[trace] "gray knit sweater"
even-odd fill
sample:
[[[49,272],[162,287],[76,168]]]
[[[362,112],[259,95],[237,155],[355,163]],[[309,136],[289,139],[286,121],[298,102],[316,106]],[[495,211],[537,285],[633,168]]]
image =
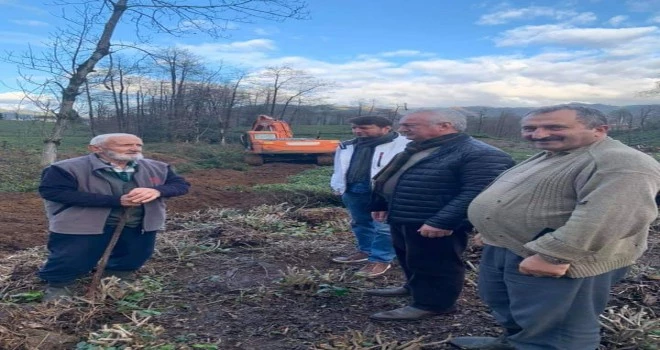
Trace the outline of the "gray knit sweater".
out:
[[[606,138],[589,146],[568,152],[553,154],[541,152],[504,173],[472,202],[468,211],[469,219],[482,235],[486,244],[506,248],[518,255],[525,257],[538,253],[565,260],[571,264],[566,276],[575,278],[592,276],[633,264],[647,248],[649,226],[658,216],[655,198],[660,190],[660,164],[651,157],[610,138]]]

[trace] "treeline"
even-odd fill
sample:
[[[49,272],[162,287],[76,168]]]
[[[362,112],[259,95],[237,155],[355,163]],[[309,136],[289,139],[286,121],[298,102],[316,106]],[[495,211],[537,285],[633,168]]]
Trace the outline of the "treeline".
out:
[[[289,86],[275,86],[276,82],[285,74],[307,74],[287,67],[270,68],[265,71],[273,73],[271,81],[264,80],[262,75],[256,79],[247,75],[241,76],[236,80],[227,80],[223,82],[201,81],[192,77],[187,81],[179,80],[179,84],[171,84],[161,81],[156,84],[143,84],[133,89],[126,89],[134,77],[124,80],[124,93],[116,89],[119,84],[110,84],[110,89],[94,91],[88,104],[89,125],[93,133],[121,131],[135,133],[150,141],[230,143],[236,142],[239,134],[249,128],[257,115],[268,114],[287,121],[292,125],[345,125],[350,118],[365,114],[385,116],[396,123],[406,112],[405,105],[386,108],[378,107],[375,101],[357,100],[354,106],[342,107],[321,103],[325,86],[319,86],[317,93],[297,96]],[[619,107],[604,105],[587,105],[602,110],[608,117],[612,133],[627,143],[643,146],[660,142],[651,131],[660,130],[660,105],[646,105]],[[458,109],[468,117],[468,133],[478,136],[519,140],[520,120],[532,108],[463,107]]]
[[[621,107],[605,105],[599,105],[577,104],[597,108],[607,115],[612,135],[629,144],[643,148],[648,145],[660,146],[660,105],[636,105]],[[468,117],[468,133],[475,135],[498,138],[518,139],[520,134],[520,119],[533,108],[504,108],[482,107],[466,107],[460,109]]]
[[[266,114],[288,121],[292,125],[345,125],[350,117],[369,114],[385,116],[396,122],[408,109],[406,104],[382,107],[374,100],[356,99],[353,106],[339,107],[324,103],[324,97],[331,93],[332,82],[321,80],[305,71],[286,66],[266,67],[258,71],[248,72],[229,67],[213,68],[200,57],[184,49],[171,48],[150,54],[138,59],[125,57],[114,53],[86,79],[83,90],[76,102],[78,121],[86,121],[92,134],[111,132],[127,132],[139,135],[149,142],[206,142],[223,144],[236,141],[237,135],[249,128],[257,115]],[[499,138],[518,139],[520,118],[532,108],[502,108],[473,106],[457,108],[468,116],[468,132],[475,135]],[[614,132],[627,133],[630,142],[635,142],[634,132],[660,129],[660,105],[618,107],[605,105],[590,105],[607,113]],[[46,102],[40,106],[46,112],[56,113]]]
[[[247,72],[225,67],[214,70],[199,57],[186,50],[178,49],[168,49],[155,54],[150,54],[138,61],[112,54],[107,62],[88,77],[81,96],[77,99],[76,108],[80,117],[88,121],[92,134],[108,132],[128,132],[137,134],[150,141],[187,142],[211,141],[225,143],[232,128],[249,126],[257,114],[267,114],[286,119],[293,123],[318,123],[322,124],[341,123],[341,117],[320,105],[320,96],[331,84],[316,78],[304,71],[285,66],[268,67],[256,72]],[[315,104],[313,115],[302,107]]]
[[[208,142],[224,144],[249,127],[259,114],[267,114],[287,121],[293,125],[343,125],[348,118],[368,113],[386,115],[394,120],[401,115],[397,112],[404,106],[394,106],[390,108],[379,108],[374,101],[356,100],[354,107],[342,108],[322,103],[332,87],[332,83],[317,78],[305,71],[286,66],[267,67],[254,73],[226,67],[214,70],[199,57],[184,49],[169,49],[155,54],[150,54],[139,60],[134,60],[114,54],[109,55],[109,59],[87,78],[82,93],[76,101],[77,121],[88,123],[92,134],[112,132],[127,132],[139,135],[147,141],[182,142]],[[50,106],[41,104],[42,109],[48,113]],[[56,115],[53,109],[50,114]]]

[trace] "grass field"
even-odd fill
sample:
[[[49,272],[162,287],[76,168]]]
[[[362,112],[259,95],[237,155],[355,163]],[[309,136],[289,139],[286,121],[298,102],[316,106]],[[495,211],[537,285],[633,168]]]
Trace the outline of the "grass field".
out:
[[[10,121],[0,120],[0,192],[32,191],[36,189],[41,168],[39,164],[43,142],[43,135],[53,127],[51,123]],[[237,143],[224,146],[202,143],[195,144],[147,143],[145,147],[145,154],[150,157],[167,161],[174,160],[176,169],[182,173],[197,169],[222,168],[241,170],[247,168],[242,159],[242,147]],[[59,158],[67,158],[87,153],[86,147],[91,135],[86,125],[74,125],[65,132],[63,140],[59,148]],[[353,137],[349,125],[327,125],[323,126],[303,125],[293,127],[295,136],[345,140]],[[500,148],[510,154],[517,161],[523,160],[537,152],[526,143],[520,141],[480,137],[481,140]],[[619,133],[612,136],[624,142],[640,143],[652,147],[660,147],[660,131],[637,132],[630,134]],[[660,161],[660,151],[652,154]],[[232,140],[241,132],[235,131],[230,139]],[[318,174],[314,174],[310,177],[318,178]]]
[[[16,149],[24,151],[35,152],[40,153],[42,148],[44,135],[51,130],[53,124],[36,121],[12,121],[0,120],[0,149]],[[63,152],[77,151],[84,152],[85,146],[89,140],[89,135],[91,135],[86,126],[82,125],[74,125],[65,132],[60,148]]]

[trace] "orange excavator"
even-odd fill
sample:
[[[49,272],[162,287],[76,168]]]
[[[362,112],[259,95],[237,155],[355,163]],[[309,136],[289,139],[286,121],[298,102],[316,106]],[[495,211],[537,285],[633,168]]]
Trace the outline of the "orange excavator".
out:
[[[334,160],[334,153],[341,140],[325,140],[316,138],[294,138],[293,133],[288,123],[266,115],[259,115],[253,124],[251,129],[241,136],[241,142],[246,147],[245,162],[250,165],[258,166],[263,164],[267,161],[280,161],[310,159],[315,160],[316,164],[321,165],[332,165]]]

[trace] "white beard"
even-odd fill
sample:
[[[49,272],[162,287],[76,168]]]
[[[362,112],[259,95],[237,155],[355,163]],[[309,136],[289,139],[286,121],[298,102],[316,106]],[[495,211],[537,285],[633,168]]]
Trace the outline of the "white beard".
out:
[[[116,152],[105,150],[103,153],[110,159],[117,161],[135,161],[143,159],[144,157],[142,153],[140,153],[132,155],[120,154]]]

